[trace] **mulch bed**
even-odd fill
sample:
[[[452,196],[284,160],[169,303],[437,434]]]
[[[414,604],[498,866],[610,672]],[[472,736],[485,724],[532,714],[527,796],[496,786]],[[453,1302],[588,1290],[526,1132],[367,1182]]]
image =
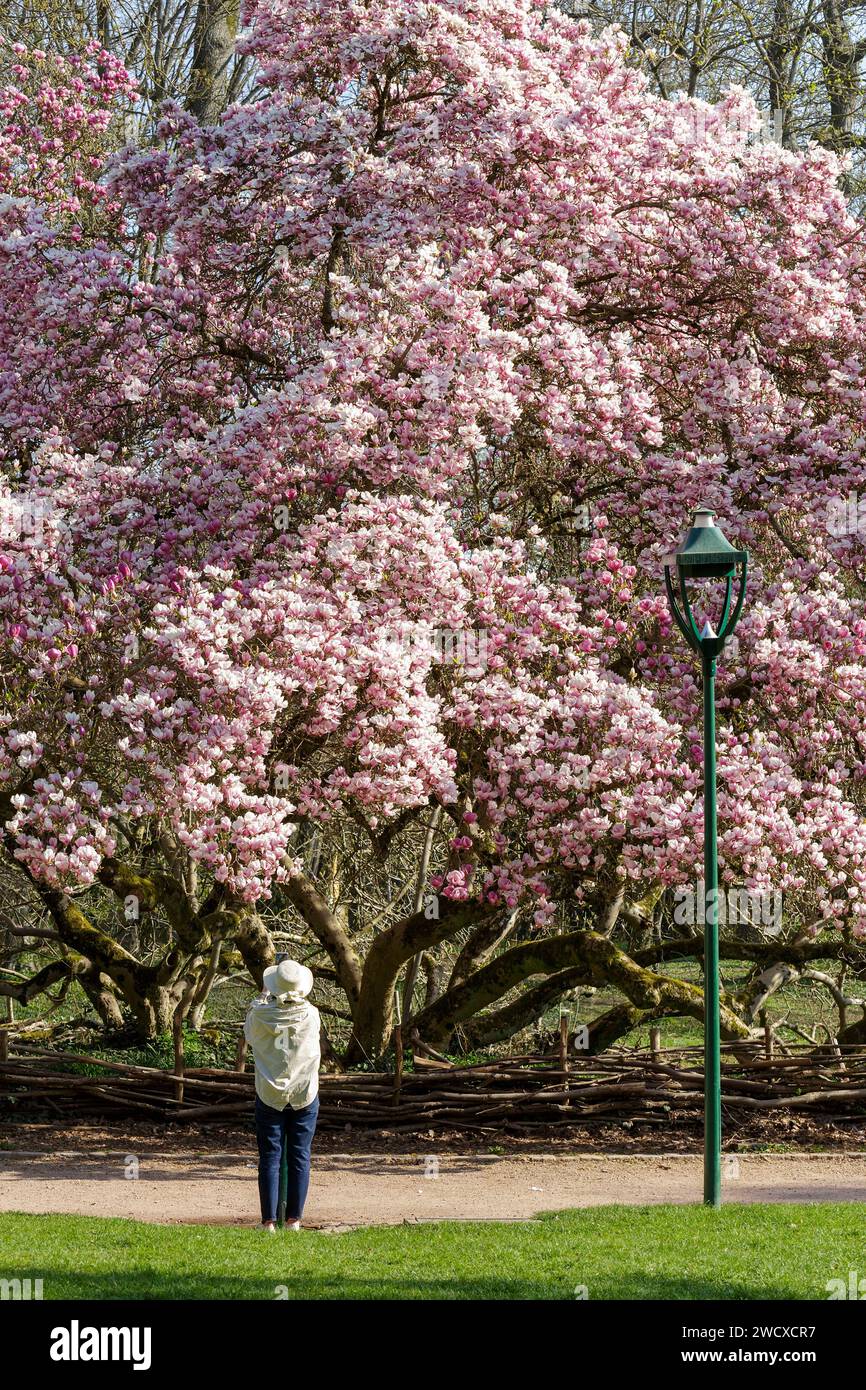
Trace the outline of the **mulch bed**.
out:
[[[318,1153],[399,1154],[420,1152],[433,1140],[439,1153],[572,1154],[701,1153],[703,1144],[702,1117],[698,1114],[668,1120],[662,1130],[656,1125],[630,1121],[554,1128],[517,1136],[504,1131],[493,1140],[455,1130],[423,1131],[415,1135],[359,1130],[319,1132],[315,1141]],[[115,1123],[63,1122],[3,1122],[2,1149],[37,1152],[115,1150],[132,1145],[137,1154],[193,1155],[248,1152],[253,1142],[252,1111],[249,1117],[229,1123],[179,1127],[170,1123],[146,1123],[133,1119]],[[743,1117],[730,1114],[723,1116],[724,1149],[741,1152],[765,1150],[846,1152],[866,1151],[866,1119],[840,1124],[806,1116],[772,1115]]]

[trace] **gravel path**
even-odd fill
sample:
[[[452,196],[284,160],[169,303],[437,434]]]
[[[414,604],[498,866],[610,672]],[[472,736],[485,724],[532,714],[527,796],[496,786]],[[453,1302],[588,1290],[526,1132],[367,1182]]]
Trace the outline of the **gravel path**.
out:
[[[413,1155],[327,1154],[317,1159],[304,1223],[329,1228],[447,1219],[527,1220],[540,1211],[615,1203],[691,1203],[701,1199],[701,1158],[694,1155],[598,1156]],[[126,1217],[158,1223],[204,1222],[239,1225],[257,1219],[256,1165],[250,1152],[192,1155],[146,1153],[138,1157],[114,1149],[47,1153],[0,1151],[0,1210]],[[724,1199],[728,1202],[800,1202],[843,1200],[866,1202],[866,1155],[841,1154],[725,1156]]]

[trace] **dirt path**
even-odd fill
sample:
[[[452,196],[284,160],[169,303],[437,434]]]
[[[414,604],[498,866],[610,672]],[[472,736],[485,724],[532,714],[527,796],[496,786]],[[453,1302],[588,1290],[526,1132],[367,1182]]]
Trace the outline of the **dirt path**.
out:
[[[683,1203],[701,1200],[701,1158],[692,1155],[547,1157],[543,1156],[418,1155],[327,1154],[317,1160],[304,1224],[328,1228],[447,1219],[527,1220],[539,1211],[604,1204]],[[256,1169],[250,1153],[191,1155],[148,1153],[138,1157],[116,1150],[48,1154],[22,1151],[0,1153],[0,1210],[128,1217],[158,1223],[208,1222],[234,1225],[254,1220],[257,1209]],[[728,1202],[866,1200],[866,1155],[752,1155],[727,1158],[724,1196]]]

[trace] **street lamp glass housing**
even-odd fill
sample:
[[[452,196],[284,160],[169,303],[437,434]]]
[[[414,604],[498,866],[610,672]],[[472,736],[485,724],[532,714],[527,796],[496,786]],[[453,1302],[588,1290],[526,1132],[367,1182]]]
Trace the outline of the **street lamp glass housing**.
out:
[[[708,507],[701,507],[696,510],[691,527],[680,546],[666,563],[686,572],[687,578],[712,578],[733,576],[737,565],[746,563],[747,552],[735,549],[727,540],[721,530],[715,523],[713,510]]]
[[[748,558],[748,552],[731,546],[715,522],[713,509],[703,506],[696,509],[691,526],[679,548],[665,560],[665,576],[668,599],[672,614],[681,632],[691,648],[706,657],[714,658],[720,654],[739,620],[745,593]],[[694,618],[687,590],[687,581],[720,578],[727,580],[721,618],[715,627],[707,623],[700,632]],[[672,576],[674,570],[678,578],[679,604],[675,593]],[[737,598],[733,602],[733,587],[735,579],[739,580]]]

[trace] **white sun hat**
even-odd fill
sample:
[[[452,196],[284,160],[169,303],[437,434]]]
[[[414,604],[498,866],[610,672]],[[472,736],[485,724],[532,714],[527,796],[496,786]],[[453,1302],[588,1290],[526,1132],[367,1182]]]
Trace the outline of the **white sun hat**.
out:
[[[267,968],[263,973],[263,986],[270,993],[279,997],[287,995],[292,999],[305,999],[313,988],[314,978],[309,968],[294,960],[285,959]]]

